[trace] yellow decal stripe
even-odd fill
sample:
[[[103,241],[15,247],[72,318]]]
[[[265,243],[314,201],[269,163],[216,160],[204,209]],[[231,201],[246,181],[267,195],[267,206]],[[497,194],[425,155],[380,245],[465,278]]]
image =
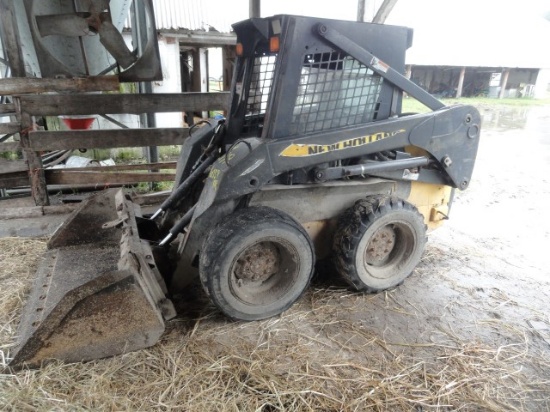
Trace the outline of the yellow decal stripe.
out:
[[[404,133],[406,129],[402,129],[392,132],[381,132],[361,137],[343,140],[329,145],[309,144],[291,144],[284,149],[280,154],[280,156],[289,157],[307,157],[350,148],[354,148],[366,145],[370,143],[394,136],[400,133]]]

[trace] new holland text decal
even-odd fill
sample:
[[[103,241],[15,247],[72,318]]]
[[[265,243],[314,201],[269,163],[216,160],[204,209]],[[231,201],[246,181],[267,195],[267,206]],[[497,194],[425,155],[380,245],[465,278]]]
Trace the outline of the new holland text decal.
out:
[[[350,148],[354,148],[366,145],[370,143],[391,137],[406,131],[404,128],[393,132],[380,132],[365,136],[343,140],[329,145],[309,144],[291,144],[284,149],[280,154],[280,156],[289,157],[306,157]]]

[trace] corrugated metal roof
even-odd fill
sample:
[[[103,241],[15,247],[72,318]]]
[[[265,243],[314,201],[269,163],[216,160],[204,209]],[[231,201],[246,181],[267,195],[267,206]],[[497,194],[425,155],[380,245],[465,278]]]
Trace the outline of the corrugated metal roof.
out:
[[[200,30],[216,30],[223,33],[229,33],[231,30],[231,24],[248,18],[248,0],[232,0],[234,1],[222,0],[153,0],[157,30],[168,29],[177,30],[177,29]]]

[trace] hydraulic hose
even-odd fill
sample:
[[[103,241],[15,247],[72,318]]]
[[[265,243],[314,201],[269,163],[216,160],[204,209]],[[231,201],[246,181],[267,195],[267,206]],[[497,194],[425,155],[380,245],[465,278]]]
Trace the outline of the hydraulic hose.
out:
[[[196,208],[195,204],[191,209],[189,209],[181,219],[169,230],[169,234],[159,243],[159,246],[164,246],[170,243],[190,222],[193,216],[194,212]]]
[[[206,170],[206,169],[214,163],[218,157],[215,152],[209,155],[187,178],[179,185],[161,205],[159,209],[151,216],[150,220],[154,220],[160,215],[172,207],[175,203],[181,199],[192,186],[202,175]]]

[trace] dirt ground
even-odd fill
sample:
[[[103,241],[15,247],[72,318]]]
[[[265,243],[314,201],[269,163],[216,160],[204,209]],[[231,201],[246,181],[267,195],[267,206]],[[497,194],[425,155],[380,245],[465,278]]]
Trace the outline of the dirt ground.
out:
[[[423,261],[400,288],[371,296],[353,292],[337,279],[317,277],[304,297],[282,316],[260,322],[231,322],[220,315],[199,290],[177,304],[187,310],[170,324],[160,343],[151,349],[103,360],[74,365],[54,363],[38,371],[23,371],[12,375],[8,370],[0,375],[0,407],[4,410],[211,410],[244,411],[361,410],[406,411],[550,411],[550,195],[550,107],[512,108],[482,108],[484,122],[480,150],[471,187],[465,192],[457,194],[449,222],[431,234]],[[18,311],[31,282],[43,240],[0,239],[2,294],[0,301],[0,361],[6,365],[12,344]]]

